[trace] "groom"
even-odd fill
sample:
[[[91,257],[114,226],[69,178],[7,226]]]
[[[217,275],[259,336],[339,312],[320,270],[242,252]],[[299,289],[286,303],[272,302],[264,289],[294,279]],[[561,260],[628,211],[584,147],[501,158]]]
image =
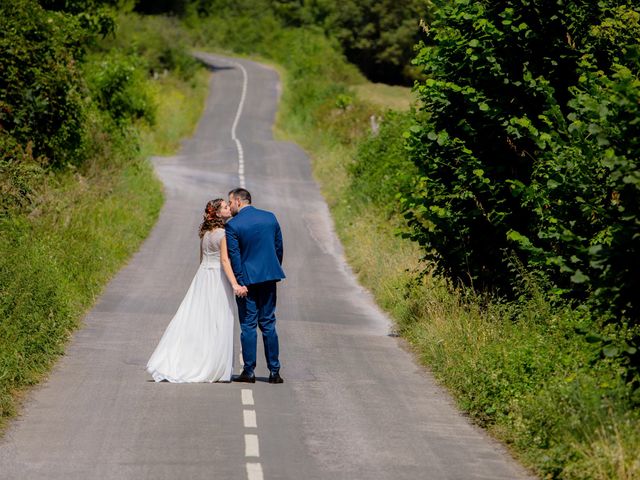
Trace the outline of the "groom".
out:
[[[281,230],[275,215],[270,212],[257,209],[251,205],[251,195],[246,189],[237,188],[229,192],[229,202],[233,218],[225,224],[228,253],[233,271],[238,282],[242,287],[237,293],[237,300],[241,334],[241,341],[244,366],[242,373],[233,380],[240,382],[255,383],[255,377],[257,337],[256,326],[262,331],[265,355],[270,374],[269,383],[284,383],[280,375],[279,348],[275,322],[276,294],[276,282],[286,277],[281,267],[283,256],[283,246]]]

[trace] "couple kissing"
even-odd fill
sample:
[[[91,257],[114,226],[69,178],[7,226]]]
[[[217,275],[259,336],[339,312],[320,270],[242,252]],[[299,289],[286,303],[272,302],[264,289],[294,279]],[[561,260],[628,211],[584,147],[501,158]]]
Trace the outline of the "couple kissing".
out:
[[[166,381],[174,383],[209,382],[255,382],[257,339],[257,328],[261,330],[270,383],[277,384],[284,383],[280,375],[279,348],[275,314],[277,282],[286,277],[282,268],[283,244],[281,228],[274,214],[254,207],[250,192],[242,187],[229,192],[228,201],[218,198],[207,203],[199,231],[200,241],[200,264],[188,290],[147,364],[146,368],[156,382]],[[243,366],[242,372],[233,378],[233,335],[236,319],[240,325]]]

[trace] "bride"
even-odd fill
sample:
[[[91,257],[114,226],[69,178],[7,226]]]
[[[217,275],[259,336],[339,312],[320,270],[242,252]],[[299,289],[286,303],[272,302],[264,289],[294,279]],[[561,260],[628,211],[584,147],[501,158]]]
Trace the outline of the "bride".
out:
[[[203,221],[200,227],[200,265],[186,294],[175,315],[167,327],[158,345],[147,363],[146,369],[156,382],[167,381],[176,383],[197,382],[230,382],[232,373],[233,353],[233,325],[237,318],[237,307],[233,292],[242,294],[242,288],[238,285],[230,264],[227,252],[224,225],[226,220],[231,217],[230,206],[222,199],[216,199],[207,203]]]

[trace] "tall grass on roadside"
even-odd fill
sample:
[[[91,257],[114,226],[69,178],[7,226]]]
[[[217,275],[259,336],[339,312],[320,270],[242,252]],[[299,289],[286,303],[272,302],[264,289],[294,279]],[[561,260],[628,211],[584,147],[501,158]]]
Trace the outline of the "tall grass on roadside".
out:
[[[76,328],[84,312],[92,304],[104,285],[120,266],[137,248],[155,222],[162,200],[161,189],[148,164],[141,159],[133,160],[129,152],[109,150],[125,164],[118,168],[94,168],[94,172],[69,171],[48,177],[37,199],[38,207],[29,214],[4,218],[0,222],[2,233],[0,244],[0,284],[2,288],[0,304],[0,424],[16,412],[14,397],[23,387],[37,383],[64,349],[64,344],[71,331]]]
[[[570,475],[574,469],[578,472],[591,472],[591,478],[598,480],[606,479],[633,480],[637,479],[640,468],[640,457],[637,453],[637,447],[640,443],[640,431],[637,427],[637,423],[631,422],[603,424],[583,442],[576,444],[577,458],[574,466],[570,466]]]
[[[171,75],[160,78],[154,82],[153,95],[157,103],[157,120],[154,126],[142,126],[141,131],[141,151],[143,156],[156,155],[172,155],[179,149],[182,140],[192,134],[195,126],[201,116],[209,86],[208,81],[210,73],[204,68],[194,73],[193,78],[186,82]]]

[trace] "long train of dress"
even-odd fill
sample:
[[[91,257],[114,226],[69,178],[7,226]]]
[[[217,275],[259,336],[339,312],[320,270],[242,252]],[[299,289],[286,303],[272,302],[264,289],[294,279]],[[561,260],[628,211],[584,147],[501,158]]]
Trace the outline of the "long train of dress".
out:
[[[165,381],[176,383],[230,381],[233,368],[233,333],[234,323],[237,317],[237,307],[232,289],[221,267],[220,260],[220,245],[225,229],[216,229],[204,233],[202,241],[203,258],[190,286],[175,315],[167,327],[158,345],[149,360],[146,368],[156,382]]]

